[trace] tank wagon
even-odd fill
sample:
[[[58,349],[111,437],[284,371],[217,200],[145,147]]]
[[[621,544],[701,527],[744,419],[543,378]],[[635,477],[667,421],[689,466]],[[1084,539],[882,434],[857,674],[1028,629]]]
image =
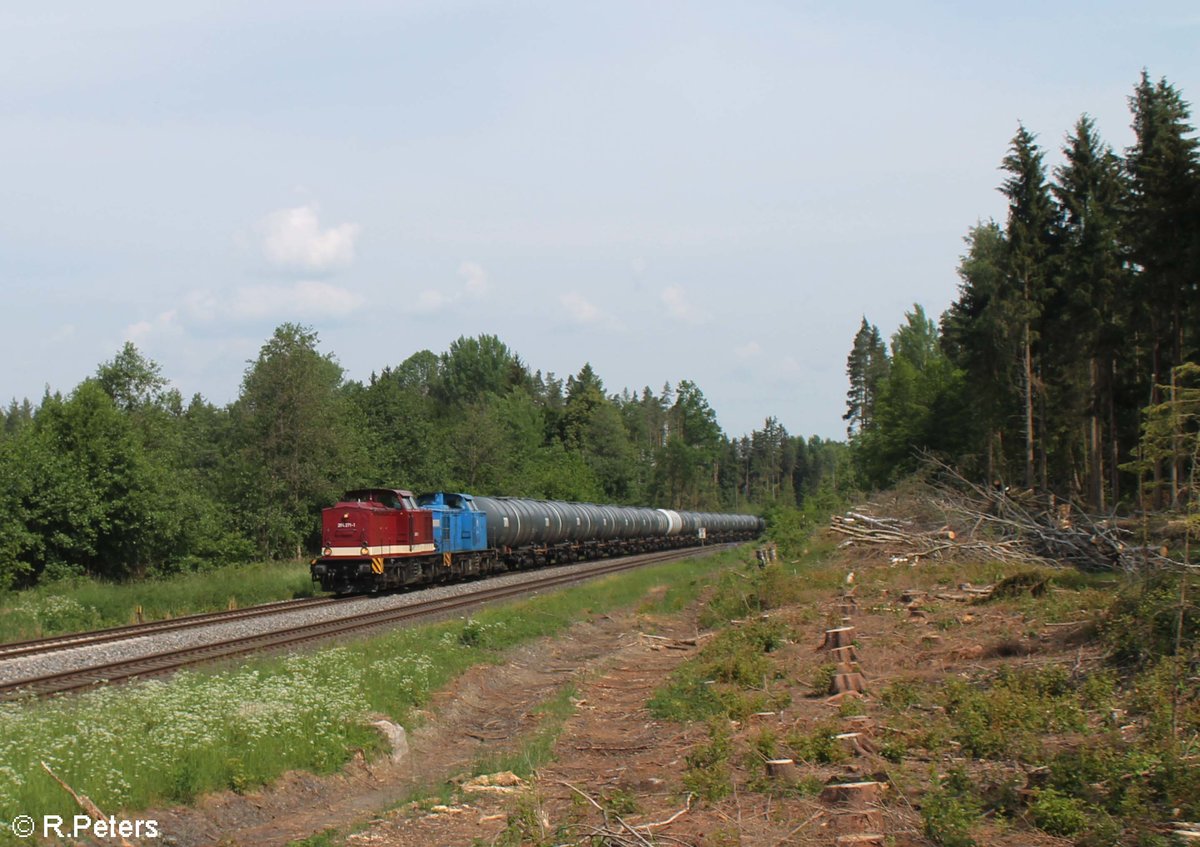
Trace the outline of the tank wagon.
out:
[[[749,515],[692,512],[523,498],[478,496],[462,493],[434,492],[415,496],[407,490],[378,488],[350,491],[342,500],[322,512],[322,555],[311,563],[312,578],[325,590],[340,593],[366,592],[431,584],[511,570],[711,543],[752,539],[766,528],[761,518]]]

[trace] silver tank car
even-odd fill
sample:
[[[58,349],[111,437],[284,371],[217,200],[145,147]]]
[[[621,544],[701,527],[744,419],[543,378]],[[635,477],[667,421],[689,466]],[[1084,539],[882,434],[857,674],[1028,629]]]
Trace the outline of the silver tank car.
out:
[[[759,530],[761,520],[754,516],[693,512],[524,498],[475,496],[474,502],[487,516],[488,542],[497,547],[516,548],[550,545],[698,535],[703,528],[707,534],[750,533]]]

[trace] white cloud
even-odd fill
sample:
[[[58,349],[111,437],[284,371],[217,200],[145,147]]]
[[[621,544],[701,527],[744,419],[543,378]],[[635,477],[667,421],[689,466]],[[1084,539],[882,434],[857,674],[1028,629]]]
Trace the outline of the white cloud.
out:
[[[681,322],[696,324],[707,322],[707,316],[701,312],[687,300],[686,294],[682,286],[674,285],[667,288],[662,292],[661,299],[670,315]]]
[[[574,322],[581,324],[596,324],[605,320],[605,315],[599,308],[576,292],[570,292],[560,296],[560,303]]]
[[[465,281],[465,293],[472,296],[481,296],[485,294],[489,286],[488,275],[481,265],[472,261],[464,261],[459,268],[459,274]]]
[[[481,299],[486,297],[490,284],[489,277],[486,271],[479,263],[472,261],[462,261],[457,272],[463,280],[462,288],[448,290],[444,287],[426,287],[419,292],[412,310],[420,314],[427,314],[444,310],[466,299]]]
[[[136,322],[125,328],[124,335],[125,339],[136,344],[143,344],[153,336],[178,333],[182,329],[177,321],[178,313],[173,309],[161,313],[151,320],[144,320]]]
[[[66,323],[61,325],[51,333],[49,340],[54,343],[64,341],[74,336],[76,332],[76,326],[71,323]]]
[[[233,318],[246,320],[266,318],[279,319],[293,318],[342,317],[359,309],[366,302],[361,295],[347,289],[324,282],[307,280],[287,285],[266,285],[243,287],[234,291],[228,306],[228,313]]]
[[[199,321],[210,321],[217,317],[221,307],[220,300],[209,290],[192,290],[185,295],[183,309],[189,317]]]
[[[358,223],[345,223],[322,230],[318,218],[318,208],[314,202],[303,206],[275,211],[265,217],[258,226],[263,255],[272,266],[280,269],[311,273],[324,273],[352,264],[355,257],[355,242],[361,228]]]
[[[414,305],[414,311],[425,314],[440,311],[450,305],[458,297],[451,297],[437,289],[426,288],[419,293]]]
[[[763,351],[761,345],[757,342],[752,340],[747,343],[734,348],[734,353],[736,357],[743,360],[753,358],[761,355]]]

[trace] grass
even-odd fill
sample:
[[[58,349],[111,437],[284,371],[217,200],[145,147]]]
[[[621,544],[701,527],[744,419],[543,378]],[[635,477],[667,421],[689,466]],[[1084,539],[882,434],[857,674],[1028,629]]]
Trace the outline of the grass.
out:
[[[666,682],[655,691],[647,706],[655,717],[682,722],[704,720],[720,715],[739,721],[756,712],[782,708],[790,700],[783,685],[771,686],[784,675],[769,656],[794,635],[777,619],[759,619],[764,612],[786,605],[805,606],[840,583],[840,574],[818,565],[830,547],[812,544],[799,550],[782,547],[783,561],[761,570],[754,564],[728,569],[719,576],[700,616],[702,625],[719,627],[736,620],[740,625],[722,627],[697,655],[680,665]]]
[[[484,609],[468,619],[402,630],[313,653],[252,660],[232,670],[181,673],[167,680],[104,689],[74,697],[0,705],[0,820],[11,820],[15,814],[75,814],[72,803],[37,764],[44,760],[77,791],[88,795],[107,813],[193,800],[202,793],[220,789],[249,790],[292,768],[325,773],[339,769],[359,748],[373,754],[383,742],[367,718],[377,712],[403,723],[439,689],[473,664],[502,661],[506,650],[531,639],[555,634],[590,616],[643,603],[646,609],[694,595],[711,576],[748,556],[736,551],[635,570],[517,603]],[[570,696],[547,705],[551,725]],[[652,604],[643,601],[653,588],[666,585]],[[525,751],[528,762],[545,753],[534,747]],[[547,750],[553,739],[544,736],[538,743]]]
[[[316,594],[316,585],[311,581],[307,562],[235,564],[207,571],[127,583],[116,583],[84,578],[56,582],[19,592],[8,592],[0,595],[0,642],[21,640],[135,622],[139,606],[145,620],[172,618],[188,614],[238,607]]]

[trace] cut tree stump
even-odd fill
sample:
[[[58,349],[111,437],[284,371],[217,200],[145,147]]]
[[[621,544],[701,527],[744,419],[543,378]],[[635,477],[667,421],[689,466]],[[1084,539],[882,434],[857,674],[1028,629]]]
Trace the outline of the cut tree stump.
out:
[[[830,694],[840,694],[848,692],[862,693],[866,691],[866,684],[865,679],[861,673],[857,672],[850,673],[839,673],[834,676],[831,683]]]
[[[798,778],[798,769],[793,759],[774,759],[766,761],[766,767],[768,776],[772,779],[783,783],[792,784],[796,782]]]
[[[877,751],[869,738],[857,731],[853,731],[839,734],[834,737],[845,752],[853,756],[864,757],[874,755]]]
[[[861,734],[869,736],[871,732],[876,728],[875,721],[871,716],[865,715],[856,715],[845,717],[844,722],[849,731],[859,732]]]
[[[829,650],[853,646],[855,634],[855,627],[851,626],[845,626],[836,628],[829,629],[824,632],[824,639],[818,650]]]
[[[858,651],[854,645],[844,647],[829,649],[830,657],[834,662],[839,664],[848,663],[856,663],[859,659]]]
[[[883,828],[883,815],[880,809],[875,808],[860,810],[851,810],[838,813],[834,815],[831,821],[832,828],[836,834],[845,835],[880,832]]]
[[[830,805],[847,807],[853,810],[866,810],[878,804],[881,800],[886,784],[876,781],[863,781],[859,782],[827,785],[820,794],[820,799]]]

